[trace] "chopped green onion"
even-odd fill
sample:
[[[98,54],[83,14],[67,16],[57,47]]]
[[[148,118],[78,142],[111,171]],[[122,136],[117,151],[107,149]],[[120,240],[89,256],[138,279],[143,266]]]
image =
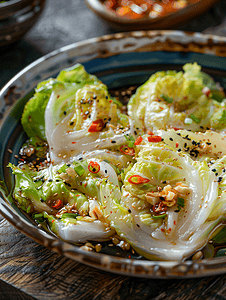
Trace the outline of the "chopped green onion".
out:
[[[58,173],[66,173],[66,169],[69,167],[65,164],[58,170]]]
[[[128,135],[124,135],[126,139],[129,143],[128,142],[128,147],[132,148],[134,146],[135,140],[133,136],[131,135],[126,136]]]
[[[177,202],[177,206],[180,211],[181,209],[181,208],[185,206],[185,202],[183,198],[178,197]]]
[[[189,117],[196,123],[200,123],[200,119],[195,116],[196,115],[191,114]]]
[[[61,217],[61,219],[69,218],[78,219],[76,218],[80,215],[77,213],[63,213]]]
[[[174,102],[172,101],[174,100],[170,97],[166,95],[162,94],[159,96],[167,102],[170,103]]]
[[[154,219],[159,219],[167,217],[166,216],[166,214],[161,214],[163,215],[153,216],[151,217]]]
[[[82,166],[78,164],[78,165],[75,166],[74,169],[79,176],[82,176],[84,174],[85,170]]]
[[[32,216],[34,219],[43,218],[43,214],[41,213],[37,214],[35,214]]]
[[[42,213],[37,213],[39,214],[33,214],[32,217],[34,219],[39,223],[43,223],[45,219],[44,218]]]

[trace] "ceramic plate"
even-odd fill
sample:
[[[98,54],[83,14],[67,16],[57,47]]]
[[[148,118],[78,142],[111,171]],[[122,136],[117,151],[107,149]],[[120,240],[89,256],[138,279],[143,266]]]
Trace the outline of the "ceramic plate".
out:
[[[111,89],[116,89],[130,85],[139,85],[146,81],[150,75],[158,70],[179,69],[187,62],[196,62],[202,66],[204,71],[211,75],[226,89],[226,38],[207,35],[197,33],[191,34],[178,31],[150,31],[145,32],[135,32],[105,36],[70,45],[53,52],[36,61],[23,70],[10,81],[2,90],[0,94],[0,178],[4,180],[9,191],[13,185],[13,178],[7,165],[9,161],[16,164],[17,160],[14,156],[18,152],[26,137],[20,124],[20,118],[26,101],[30,98],[37,83],[47,78],[56,76],[62,69],[70,67],[78,62],[82,63],[88,72],[97,75]],[[14,203],[8,202],[6,195],[1,195],[0,202],[0,213],[19,230],[41,244],[57,252],[82,263],[104,270],[126,275],[150,278],[166,278],[181,277],[185,278],[214,275],[226,272],[226,258],[216,258],[209,260],[178,262],[180,261],[166,262],[149,261],[142,259],[132,259],[115,256],[108,252],[107,254],[90,252],[83,250],[78,247],[63,241],[37,227],[28,216],[20,211]],[[12,148],[12,154],[7,150]]]

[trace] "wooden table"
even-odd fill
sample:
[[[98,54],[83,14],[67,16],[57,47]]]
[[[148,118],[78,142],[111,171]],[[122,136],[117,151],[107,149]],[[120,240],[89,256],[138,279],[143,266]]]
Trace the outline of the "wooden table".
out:
[[[127,300],[144,299],[167,300],[173,299],[200,300],[221,300],[226,299],[226,275],[217,276],[206,278],[183,280],[155,280],[127,277],[100,271],[86,266],[60,255],[54,253],[22,234],[0,216],[0,300],[38,299],[42,300],[49,299],[59,300],[74,299],[105,299],[122,299]],[[26,65],[45,54],[62,46],[96,36],[114,32],[87,9],[83,0],[49,0],[42,16],[34,28],[26,35],[22,41],[13,48],[1,53],[0,64],[0,88],[4,85],[7,81]],[[221,1],[200,18],[192,21],[179,29],[190,31],[196,31],[226,36],[226,1]]]

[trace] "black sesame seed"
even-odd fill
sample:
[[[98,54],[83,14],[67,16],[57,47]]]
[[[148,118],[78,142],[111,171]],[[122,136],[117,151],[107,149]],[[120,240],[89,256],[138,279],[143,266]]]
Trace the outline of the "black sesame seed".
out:
[[[202,126],[199,127],[202,129],[204,129],[204,127]]]
[[[113,140],[112,142],[111,140],[111,143],[115,143],[117,142]]]
[[[173,141],[173,138],[170,137],[169,140]]]
[[[72,164],[67,164],[68,167],[72,166],[70,165]]]
[[[210,142],[206,142],[207,145],[211,145],[211,143]]]
[[[138,224],[135,225],[138,227],[140,227],[140,225]]]
[[[212,169],[213,172],[216,172],[216,169]]]
[[[51,182],[54,180],[52,179],[47,180],[50,182]]]
[[[129,209],[128,208],[128,212],[131,213],[131,210]]]
[[[181,149],[176,150],[179,152],[181,152]]]
[[[165,200],[165,198],[160,196],[160,198],[159,196],[160,200]]]
[[[40,201],[43,203],[44,201],[41,197]]]
[[[135,131],[134,130],[134,134],[137,135],[137,132]]]
[[[174,212],[178,212],[177,213],[181,210],[174,210]]]
[[[74,125],[74,122],[70,122],[70,126]]]
[[[215,176],[218,176],[218,173],[215,173]]]
[[[218,177],[218,182],[221,182],[223,178],[224,177]]]
[[[107,174],[107,170],[105,170],[106,175]]]
[[[68,114],[65,112],[67,111],[62,112],[64,113],[64,115]]]
[[[108,99],[108,96],[106,96],[106,99]]]
[[[161,182],[164,184],[166,184],[166,181]]]

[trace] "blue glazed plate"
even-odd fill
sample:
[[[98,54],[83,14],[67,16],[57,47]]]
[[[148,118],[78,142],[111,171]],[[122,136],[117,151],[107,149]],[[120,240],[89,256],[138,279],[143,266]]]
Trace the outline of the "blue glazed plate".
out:
[[[185,63],[196,62],[202,66],[204,71],[208,73],[226,89],[226,38],[224,38],[196,33],[192,34],[178,31],[147,31],[141,32],[121,33],[88,40],[83,42],[70,45],[53,52],[36,61],[23,70],[17,75],[4,87],[0,93],[0,178],[4,181],[9,192],[13,185],[13,178],[7,166],[8,162],[17,163],[16,155],[26,138],[21,125],[20,120],[24,105],[32,95],[37,83],[50,77],[55,77],[63,69],[71,66],[79,62],[83,64],[88,72],[97,75],[111,89],[116,89],[127,86],[143,84],[156,70],[180,69]],[[32,220],[7,199],[7,193],[2,193],[0,200],[0,213],[19,230],[41,244],[55,251],[82,263],[104,270],[126,275],[150,278],[184,278],[214,275],[226,272],[226,258],[207,259],[198,261],[174,262],[163,262],[149,261],[142,259],[131,259],[115,256],[109,251],[105,253],[97,253],[85,251],[74,245],[65,242],[36,226]]]

